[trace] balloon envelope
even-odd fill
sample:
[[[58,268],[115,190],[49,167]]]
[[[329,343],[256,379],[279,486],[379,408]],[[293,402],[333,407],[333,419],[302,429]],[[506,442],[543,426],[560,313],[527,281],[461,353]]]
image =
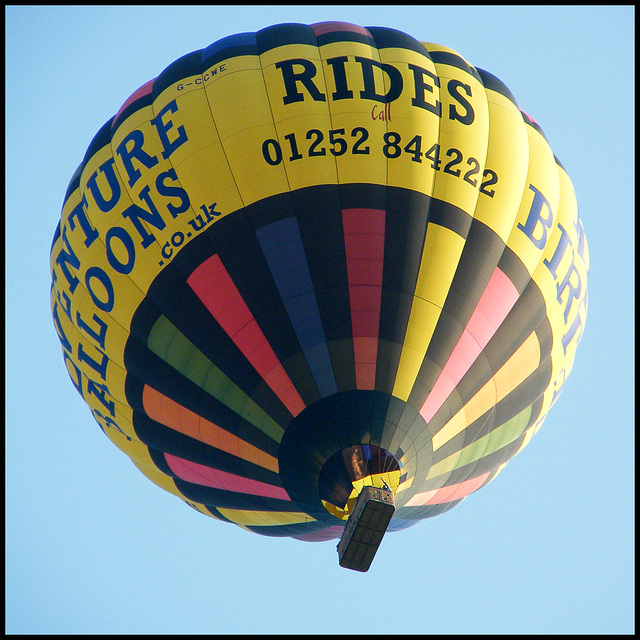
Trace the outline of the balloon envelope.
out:
[[[387,28],[363,28],[343,22],[310,25],[287,24],[232,36],[179,59],[133,94],[97,133],[68,188],[51,251],[53,317],[68,373],[103,431],[149,479],[203,513],[262,534],[320,541],[339,537],[360,490],[367,485],[391,488],[396,508],[389,530],[400,530],[449,509],[492,480],[537,431],[570,372],[586,318],[588,251],[571,182],[535,121],[521,111],[505,84],[451,50]]]

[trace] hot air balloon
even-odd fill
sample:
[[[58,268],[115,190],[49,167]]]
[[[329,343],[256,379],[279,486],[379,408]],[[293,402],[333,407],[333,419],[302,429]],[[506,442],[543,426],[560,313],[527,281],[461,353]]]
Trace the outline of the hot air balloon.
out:
[[[96,134],[68,187],[51,249],[51,309],[68,374],[106,436],[152,481],[202,513],[257,533],[313,541],[338,539],[341,565],[366,571],[385,530],[398,531],[446,511],[494,479],[512,457],[529,443],[560,393],[572,367],[586,318],[588,250],[572,184],[536,121],[521,111],[507,87],[493,75],[470,65],[456,51],[386,28],[331,22],[311,25],[285,24],[231,36],[181,58],[136,91]]]

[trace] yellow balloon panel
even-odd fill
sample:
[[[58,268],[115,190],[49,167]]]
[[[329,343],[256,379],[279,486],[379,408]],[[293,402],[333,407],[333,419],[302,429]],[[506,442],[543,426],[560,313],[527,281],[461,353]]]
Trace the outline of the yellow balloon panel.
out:
[[[559,182],[555,159],[544,136],[532,126],[527,126],[529,142],[529,158],[526,187],[523,193],[515,224],[507,243],[509,247],[521,260],[531,275],[542,258],[543,252],[548,240],[548,235],[554,225],[558,214]]]
[[[481,194],[478,199],[474,217],[489,227],[506,243],[511,232],[525,185],[529,160],[527,131],[519,109],[509,98],[495,90],[486,88],[490,125],[486,162],[481,187]]]
[[[427,229],[412,307],[395,383],[393,395],[403,399],[408,398],[425,355],[447,295],[465,242],[459,235],[439,225],[429,224]]]

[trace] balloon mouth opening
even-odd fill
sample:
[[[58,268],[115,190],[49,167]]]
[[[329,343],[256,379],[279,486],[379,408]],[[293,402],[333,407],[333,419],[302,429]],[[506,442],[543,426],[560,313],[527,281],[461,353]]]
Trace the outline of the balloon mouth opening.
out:
[[[394,456],[384,449],[374,445],[359,444],[345,448],[331,456],[323,466],[318,479],[319,496],[324,507],[332,515],[342,520],[347,520],[355,505],[358,497],[364,487],[368,486],[389,489],[395,494],[399,486],[401,473],[400,465]]]

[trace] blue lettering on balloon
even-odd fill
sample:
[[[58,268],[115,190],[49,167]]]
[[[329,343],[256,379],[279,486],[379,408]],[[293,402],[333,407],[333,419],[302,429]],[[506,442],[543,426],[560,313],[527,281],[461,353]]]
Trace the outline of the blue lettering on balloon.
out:
[[[132,223],[139,234],[142,241],[142,247],[146,248],[154,242],[155,238],[140,221],[142,220],[159,230],[163,230],[166,224],[149,195],[150,188],[147,184],[141,191],[138,196],[140,200],[147,203],[149,210],[147,210],[134,204],[130,205],[122,214],[122,217],[129,219]]]
[[[53,315],[54,325],[60,341],[64,350],[71,352],[72,350],[72,346],[63,329],[60,319],[58,311],[60,305],[56,301],[53,306],[52,315]]]
[[[120,199],[121,193],[120,183],[115,173],[114,165],[115,161],[112,156],[94,172],[87,181],[87,185],[96,203],[102,212],[107,212],[114,208]],[[98,184],[97,178],[99,173],[103,173],[105,175],[110,192],[110,196],[107,200],[103,195]]]
[[[167,209],[174,219],[180,214],[188,210],[191,206],[189,197],[187,191],[183,188],[179,186],[165,184],[168,179],[178,183],[178,178],[175,169],[172,168],[158,175],[155,184],[157,192],[161,195],[167,197],[180,198],[180,204],[175,205],[170,202],[166,204]]]
[[[128,275],[133,270],[135,259],[135,247],[132,239],[128,232],[121,227],[116,226],[109,229],[105,235],[106,255],[109,264],[115,271],[124,275]],[[113,238],[117,238],[127,253],[127,261],[122,263],[113,250],[112,246]]]
[[[78,350],[78,361],[86,363],[99,374],[102,379],[106,381],[106,376],[108,360],[107,355],[100,350],[96,349],[100,355],[100,362],[92,357],[86,352],[82,343],[79,343]]]
[[[96,266],[92,266],[85,272],[85,283],[87,290],[90,295],[93,302],[98,308],[107,313],[109,313],[113,308],[115,300],[113,285],[109,276],[102,268]],[[100,292],[101,296],[96,292],[94,283],[96,280],[102,284],[103,291]],[[101,299],[106,295],[106,300]]]
[[[62,271],[69,285],[69,291],[73,294],[79,282],[78,278],[70,271],[69,266],[76,270],[80,270],[80,261],[68,240],[67,233],[67,228],[65,224],[62,230],[61,237],[65,248],[61,248],[57,256],[55,261]]]
[[[544,249],[547,238],[547,234],[552,225],[553,221],[551,206],[546,197],[535,187],[529,183],[529,188],[534,194],[533,200],[526,221],[524,225],[518,223],[517,228],[525,233],[534,245],[539,249]]]
[[[106,396],[110,394],[106,384],[97,383],[90,379],[88,379],[87,386],[87,393],[96,397],[109,412],[111,416],[115,416],[115,402],[112,400],[108,400]]]
[[[579,341],[582,334],[583,324],[583,320],[581,314],[577,313],[575,318],[573,322],[569,328],[565,333],[562,339],[562,344],[565,355],[569,345],[577,334]],[[583,302],[584,305],[584,299]]]
[[[97,329],[90,326],[81,316],[79,310],[76,315],[77,321],[77,326],[93,339],[93,340],[99,344],[102,350],[105,349],[107,329],[108,325],[98,315],[94,313],[92,319],[97,327]]]
[[[175,98],[165,106],[158,114],[155,118],[151,119],[151,124],[155,126],[163,147],[162,157],[167,160],[175,150],[188,141],[187,135],[185,131],[184,126],[180,125],[175,129],[175,136],[171,141],[169,138],[169,132],[174,126],[171,120],[164,121],[163,118],[168,112],[175,113],[178,109]]]
[[[68,372],[73,384],[80,395],[83,395],[82,386],[82,375],[79,368],[73,361],[67,351],[63,351],[63,357]],[[73,375],[69,368],[70,364],[73,370]]]
[[[544,259],[543,263],[554,277],[557,278],[557,269],[566,251],[570,246],[570,237],[567,231],[563,228],[561,224],[558,224],[557,227],[561,234],[561,235],[551,260]]]
[[[86,214],[85,208],[87,208],[88,204],[85,196],[83,196],[81,201],[72,211],[69,216],[67,221],[71,230],[75,230],[75,220],[77,219],[83,232],[85,235],[85,239],[84,243],[87,248],[99,237],[98,231],[92,227]]]
[[[148,169],[156,165],[159,161],[157,157],[151,156],[145,152],[143,148],[144,140],[144,135],[142,131],[136,129],[132,131],[125,137],[116,150],[122,161],[128,177],[128,183],[131,188],[141,177],[141,171],[132,164],[134,159]]]

